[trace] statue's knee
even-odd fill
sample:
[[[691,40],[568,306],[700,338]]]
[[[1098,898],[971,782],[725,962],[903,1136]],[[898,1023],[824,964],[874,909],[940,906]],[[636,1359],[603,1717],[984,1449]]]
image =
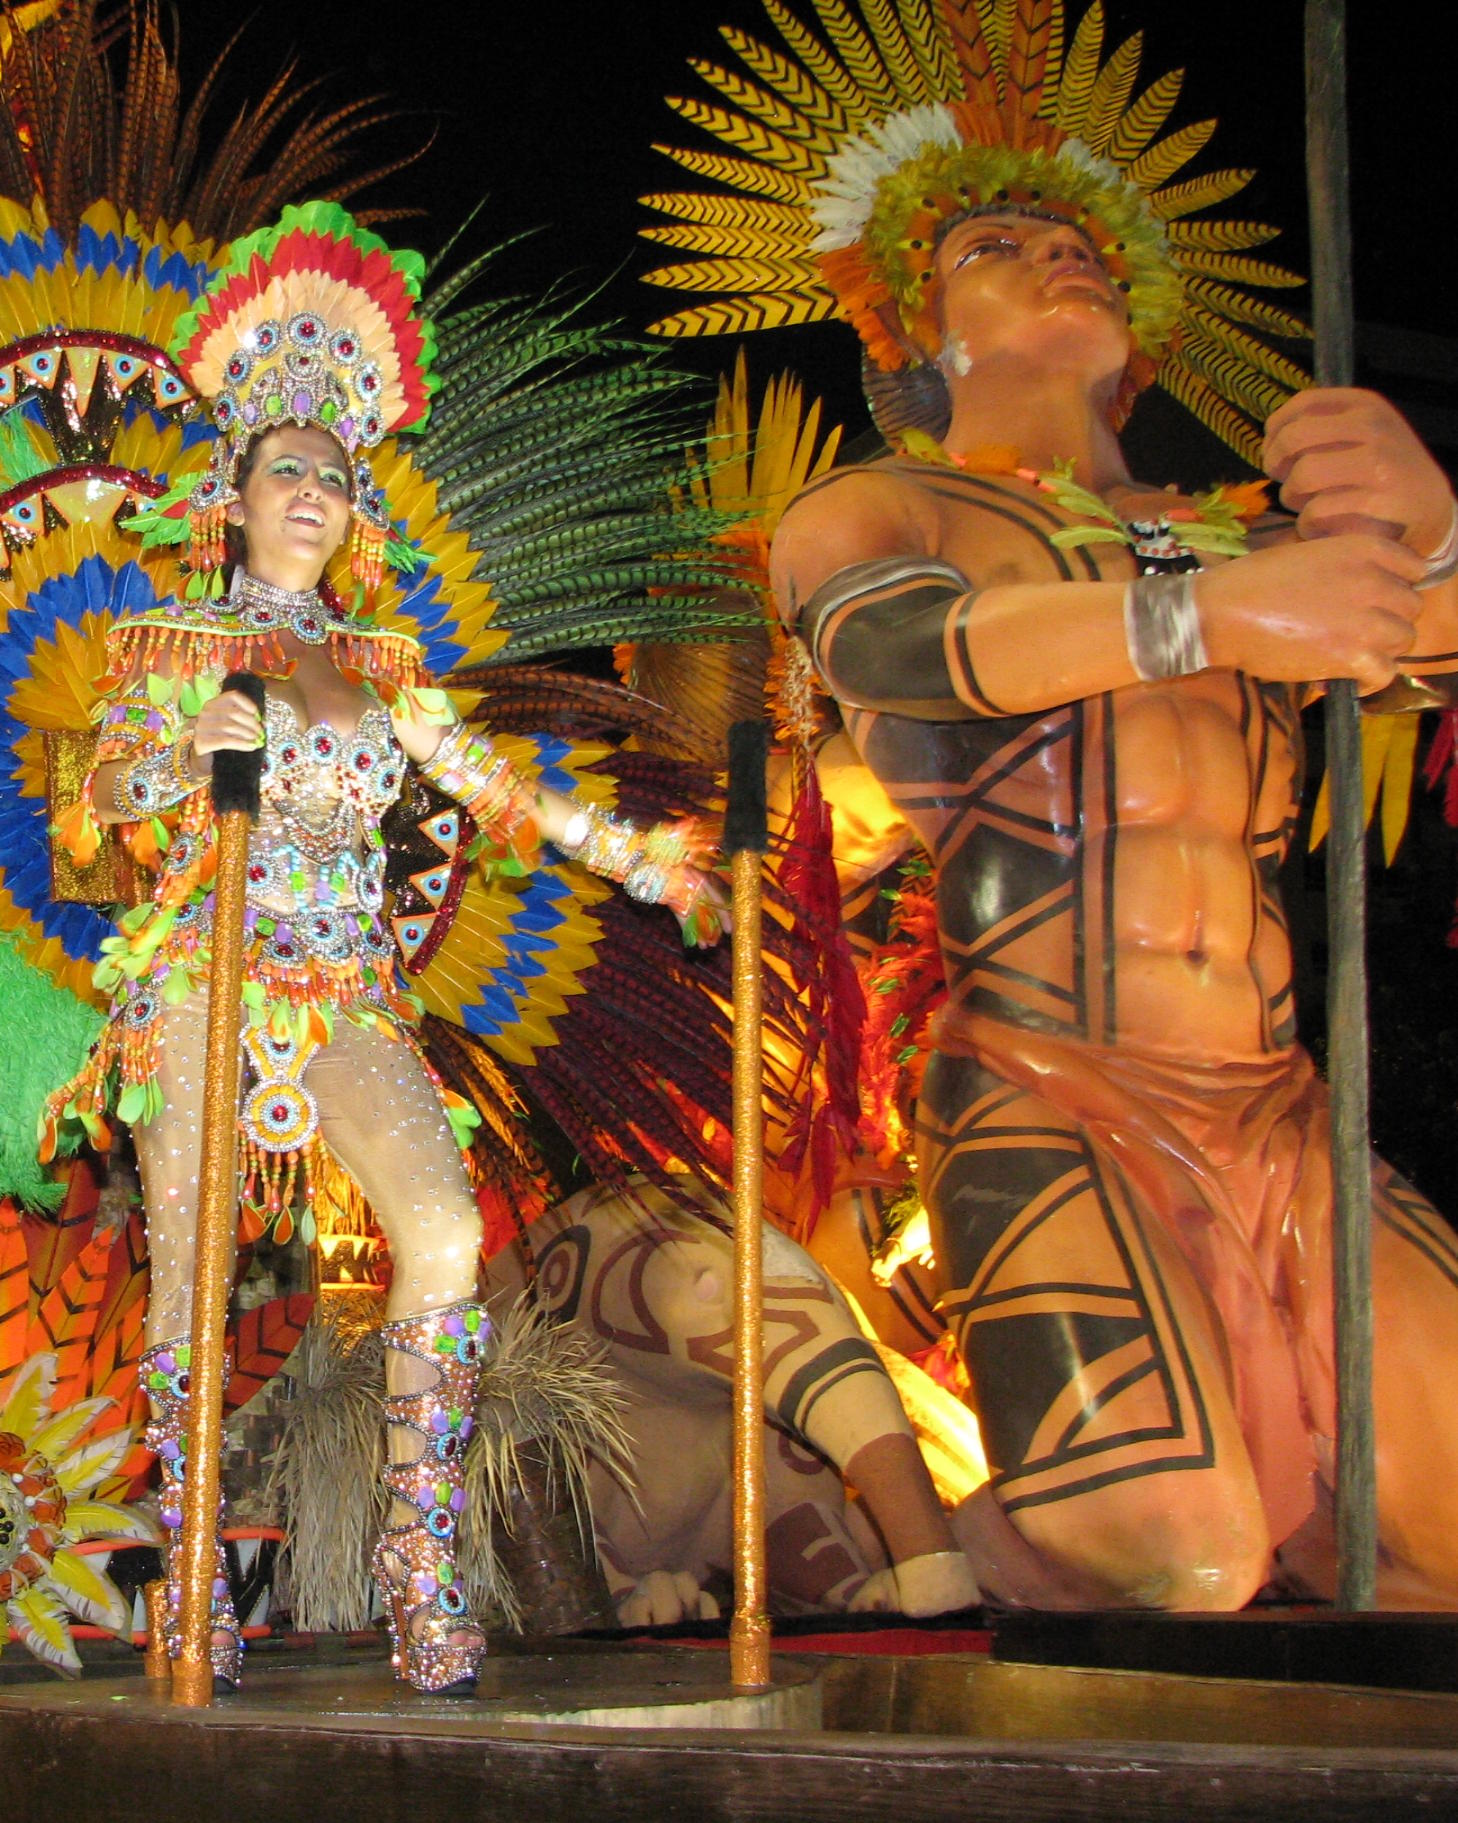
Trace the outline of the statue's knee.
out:
[[[1247,1605],[1268,1577],[1272,1546],[1262,1504],[1248,1468],[1227,1473],[1218,1468],[1193,1472],[1163,1471],[1010,1516],[1025,1538],[1053,1562],[1106,1589],[1114,1604],[1151,1609],[1229,1612]]]

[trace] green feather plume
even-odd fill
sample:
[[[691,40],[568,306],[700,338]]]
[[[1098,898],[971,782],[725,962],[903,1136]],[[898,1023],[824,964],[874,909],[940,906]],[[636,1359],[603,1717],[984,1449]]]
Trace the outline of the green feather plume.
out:
[[[436,483],[438,501],[477,554],[475,577],[488,583],[497,604],[492,626],[509,634],[492,662],[510,664],[588,646],[645,638],[676,641],[719,638],[749,617],[722,607],[733,567],[714,542],[734,521],[724,512],[689,504],[689,447],[705,417],[699,381],[669,365],[664,347],[626,336],[616,324],[595,325],[583,319],[590,298],[468,300],[470,289],[505,249],[497,246],[427,292],[423,303],[435,324],[439,386],[431,419],[411,451],[417,466]]]
[[[24,960],[7,934],[0,932],[0,1005],[5,1010],[0,1030],[0,1163],[0,1196],[9,1196],[34,1209],[56,1208],[65,1192],[62,1186],[49,1182],[37,1159],[36,1131],[45,1095],[75,1073],[102,1024],[99,1013]]]

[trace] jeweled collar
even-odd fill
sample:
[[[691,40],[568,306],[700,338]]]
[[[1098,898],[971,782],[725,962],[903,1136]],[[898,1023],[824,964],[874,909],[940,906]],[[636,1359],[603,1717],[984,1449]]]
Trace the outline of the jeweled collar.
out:
[[[289,630],[304,644],[317,647],[332,637],[356,640],[395,636],[413,644],[409,637],[377,626],[369,616],[357,616],[328,594],[315,591],[289,591],[264,582],[237,569],[227,594],[160,601],[114,625],[112,635],[129,629],[168,628],[202,637],[229,640],[271,640]]]
[[[290,674],[296,661],[281,646],[280,635],[292,631],[302,643],[316,647],[328,644],[342,673],[358,672],[376,686],[383,682],[413,688],[421,682],[421,647],[415,637],[398,627],[378,625],[371,616],[352,614],[325,592],[320,595],[274,590],[266,600],[256,591],[248,597],[235,585],[225,596],[161,601],[115,622],[107,631],[109,670],[102,684],[103,693],[114,688],[139,666],[171,665],[190,678],[198,668],[255,669],[276,677]]]
[[[228,595],[220,606],[236,617],[240,630],[251,633],[290,632],[303,644],[315,647],[349,624],[350,616],[325,602],[316,588],[295,592],[251,575],[240,567],[234,574]]]

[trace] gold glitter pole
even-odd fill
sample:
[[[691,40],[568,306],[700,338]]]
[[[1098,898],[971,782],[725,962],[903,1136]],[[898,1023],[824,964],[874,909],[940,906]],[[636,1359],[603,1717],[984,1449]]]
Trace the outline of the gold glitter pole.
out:
[[[148,1680],[165,1681],[170,1680],[172,1668],[166,1643],[167,1605],[166,1579],[160,1578],[146,1584],[144,1590],[145,1609],[147,1621],[147,1643],[144,1654],[144,1672]]]
[[[173,1668],[173,1700],[183,1706],[206,1707],[212,1699],[211,1604],[219,1498],[225,1328],[233,1237],[237,1219],[237,1134],[244,919],[250,819],[248,810],[231,810],[217,819],[218,854],[213,921],[191,1347],[189,1425],[183,1486],[180,1591],[180,1651]]]
[[[182,1706],[205,1707],[212,1701],[211,1612],[219,1503],[225,1327],[238,1199],[237,1154],[240,1036],[249,830],[258,813],[263,754],[261,749],[215,752],[210,787],[217,839],[197,1227],[192,1308],[189,1420],[183,1483],[178,1656],[173,1667],[172,1699]],[[265,701],[262,679],[242,671],[228,674],[221,688],[245,694],[263,716]]]
[[[765,1541],[762,1293],[763,1063],[762,1053],[761,856],[767,844],[764,825],[765,730],[762,723],[739,723],[730,732],[730,795],[724,846],[732,855],[733,969],[733,1164],[735,1301],[735,1363],[733,1401],[733,1512],[736,1606],[730,1629],[731,1680],[738,1687],[767,1687],[770,1682],[770,1638]]]

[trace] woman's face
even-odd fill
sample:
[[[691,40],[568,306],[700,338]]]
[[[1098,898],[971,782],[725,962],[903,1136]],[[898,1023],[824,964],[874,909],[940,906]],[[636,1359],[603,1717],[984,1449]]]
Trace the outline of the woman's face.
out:
[[[251,467],[237,499],[228,509],[228,520],[240,528],[245,539],[247,569],[257,577],[290,588],[313,588],[345,535],[350,517],[349,466],[337,441],[326,432],[313,426],[285,425],[264,434],[255,447]]]

